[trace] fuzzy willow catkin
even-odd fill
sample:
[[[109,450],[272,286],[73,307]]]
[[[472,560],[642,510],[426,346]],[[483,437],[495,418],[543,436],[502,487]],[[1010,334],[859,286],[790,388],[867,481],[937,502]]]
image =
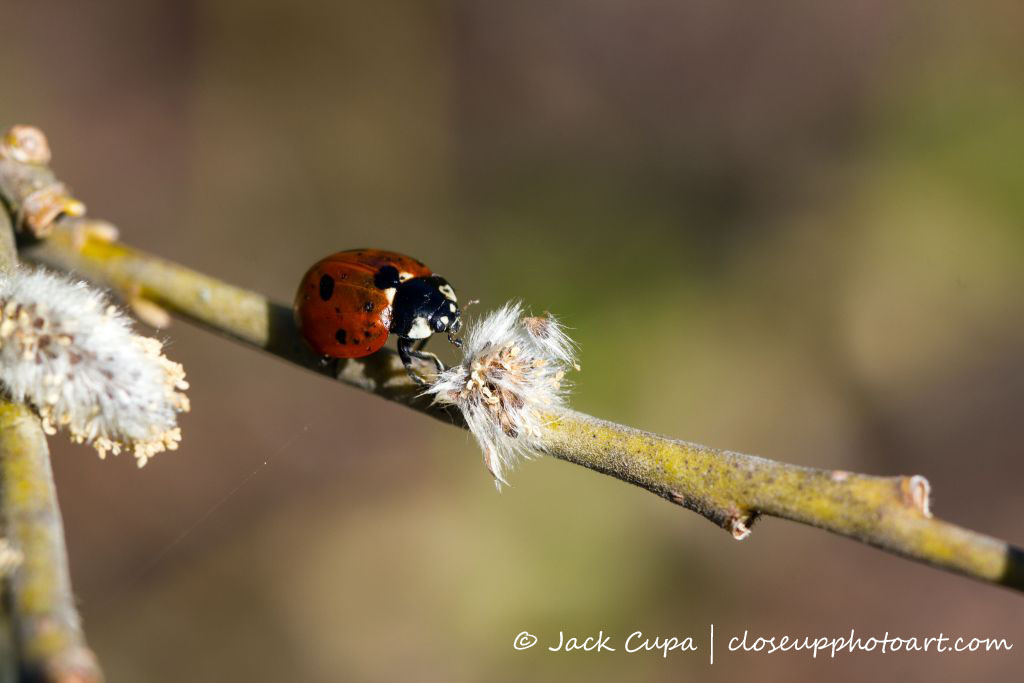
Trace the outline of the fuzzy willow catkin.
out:
[[[462,362],[442,372],[426,391],[437,403],[456,406],[462,413],[469,429],[480,445],[486,466],[493,476],[497,487],[507,483],[503,474],[520,459],[531,457],[539,451],[543,414],[564,406],[568,390],[565,375],[570,368],[579,369],[575,356],[575,346],[557,319],[549,314],[537,317],[525,316],[520,304],[513,302],[503,306],[472,326],[462,347]]]
[[[140,467],[155,453],[176,448],[181,436],[176,414],[189,410],[183,366],[164,357],[160,341],[135,334],[130,321],[99,292],[80,282],[40,270],[18,269],[0,276],[0,384],[12,400],[29,404],[40,414],[45,432],[52,434],[58,427],[66,429],[73,441],[92,445],[103,458],[107,452],[132,451]]]

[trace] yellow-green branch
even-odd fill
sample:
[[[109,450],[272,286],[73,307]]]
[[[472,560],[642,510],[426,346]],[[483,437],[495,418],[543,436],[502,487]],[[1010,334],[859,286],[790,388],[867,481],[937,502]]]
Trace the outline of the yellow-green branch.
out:
[[[99,681],[102,677],[94,657],[86,646],[71,590],[63,532],[50,465],[48,447],[38,418],[27,406],[0,401],[0,492],[7,541],[22,555],[22,563],[11,575],[14,629],[21,671],[33,680],[60,681]]]
[[[1024,553],[1007,543],[933,518],[928,509],[928,482],[922,477],[877,477],[846,472],[810,469],[662,437],[571,411],[550,415],[541,439],[547,454],[629,482],[702,514],[742,540],[756,516],[765,514],[813,525],[908,558],[987,582],[1024,591]],[[288,306],[119,243],[84,237],[82,219],[62,218],[48,240],[25,247],[25,258],[62,270],[76,272],[131,299],[141,296],[185,318],[241,342],[262,349],[305,368],[459,425],[460,416],[446,413],[418,396],[419,388],[409,380],[396,354],[386,350],[364,359],[340,360],[326,366],[304,347]]]

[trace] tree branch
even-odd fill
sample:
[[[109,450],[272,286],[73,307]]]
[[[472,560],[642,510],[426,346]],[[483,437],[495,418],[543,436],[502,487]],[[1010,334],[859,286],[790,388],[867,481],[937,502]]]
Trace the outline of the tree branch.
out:
[[[31,679],[51,681],[99,681],[103,679],[94,656],[85,643],[71,589],[63,531],[46,441],[37,417],[28,407],[4,401],[0,405],[0,492],[2,496],[2,512],[8,541],[22,554],[23,562],[11,577],[13,611],[20,670]]]
[[[884,477],[806,468],[662,437],[571,411],[549,415],[541,440],[547,454],[632,483],[699,513],[742,540],[758,515],[767,514],[825,529],[911,559],[994,584],[1024,591],[1024,552],[1004,542],[931,517],[928,507],[929,485],[923,477]],[[271,353],[297,365],[461,426],[461,417],[431,405],[408,378],[396,354],[386,350],[363,359],[338,360],[325,365],[302,344],[290,307],[116,242],[83,237],[83,219],[60,218],[49,239],[24,248],[25,258],[62,270],[77,272],[130,298],[140,296],[223,335]]]

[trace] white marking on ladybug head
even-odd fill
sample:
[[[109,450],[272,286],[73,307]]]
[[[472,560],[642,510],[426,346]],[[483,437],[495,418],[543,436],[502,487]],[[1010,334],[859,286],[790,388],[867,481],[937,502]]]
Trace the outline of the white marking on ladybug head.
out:
[[[457,301],[455,293],[453,289],[450,285],[446,283],[438,287],[438,291],[444,296],[451,301]]]
[[[408,333],[406,336],[412,339],[422,339],[430,337],[433,333],[430,327],[428,319],[423,316],[418,316],[413,319],[412,324]]]
[[[388,307],[392,305],[396,294],[396,288],[388,288],[383,291],[388,303]]]
[[[447,327],[449,322],[449,318],[446,316],[441,316],[439,319],[442,324],[446,327]]]
[[[456,305],[454,303],[450,303],[449,306],[449,310],[452,314],[456,313],[457,309]]]

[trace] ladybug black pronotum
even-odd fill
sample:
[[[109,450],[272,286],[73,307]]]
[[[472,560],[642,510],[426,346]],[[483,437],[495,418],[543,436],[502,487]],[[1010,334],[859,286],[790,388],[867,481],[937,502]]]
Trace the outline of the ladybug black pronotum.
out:
[[[412,358],[432,361],[441,372],[445,367],[435,355],[421,350],[434,333],[447,333],[449,341],[459,347],[462,341],[452,338],[461,328],[461,314],[453,288],[445,279],[435,274],[423,263],[406,255],[378,249],[358,249],[338,252],[314,264],[304,276],[296,294],[295,316],[304,338],[317,353],[336,358],[357,358],[372,354],[384,345],[390,333],[397,335],[397,350],[411,378],[421,385],[426,383],[412,368]]]

